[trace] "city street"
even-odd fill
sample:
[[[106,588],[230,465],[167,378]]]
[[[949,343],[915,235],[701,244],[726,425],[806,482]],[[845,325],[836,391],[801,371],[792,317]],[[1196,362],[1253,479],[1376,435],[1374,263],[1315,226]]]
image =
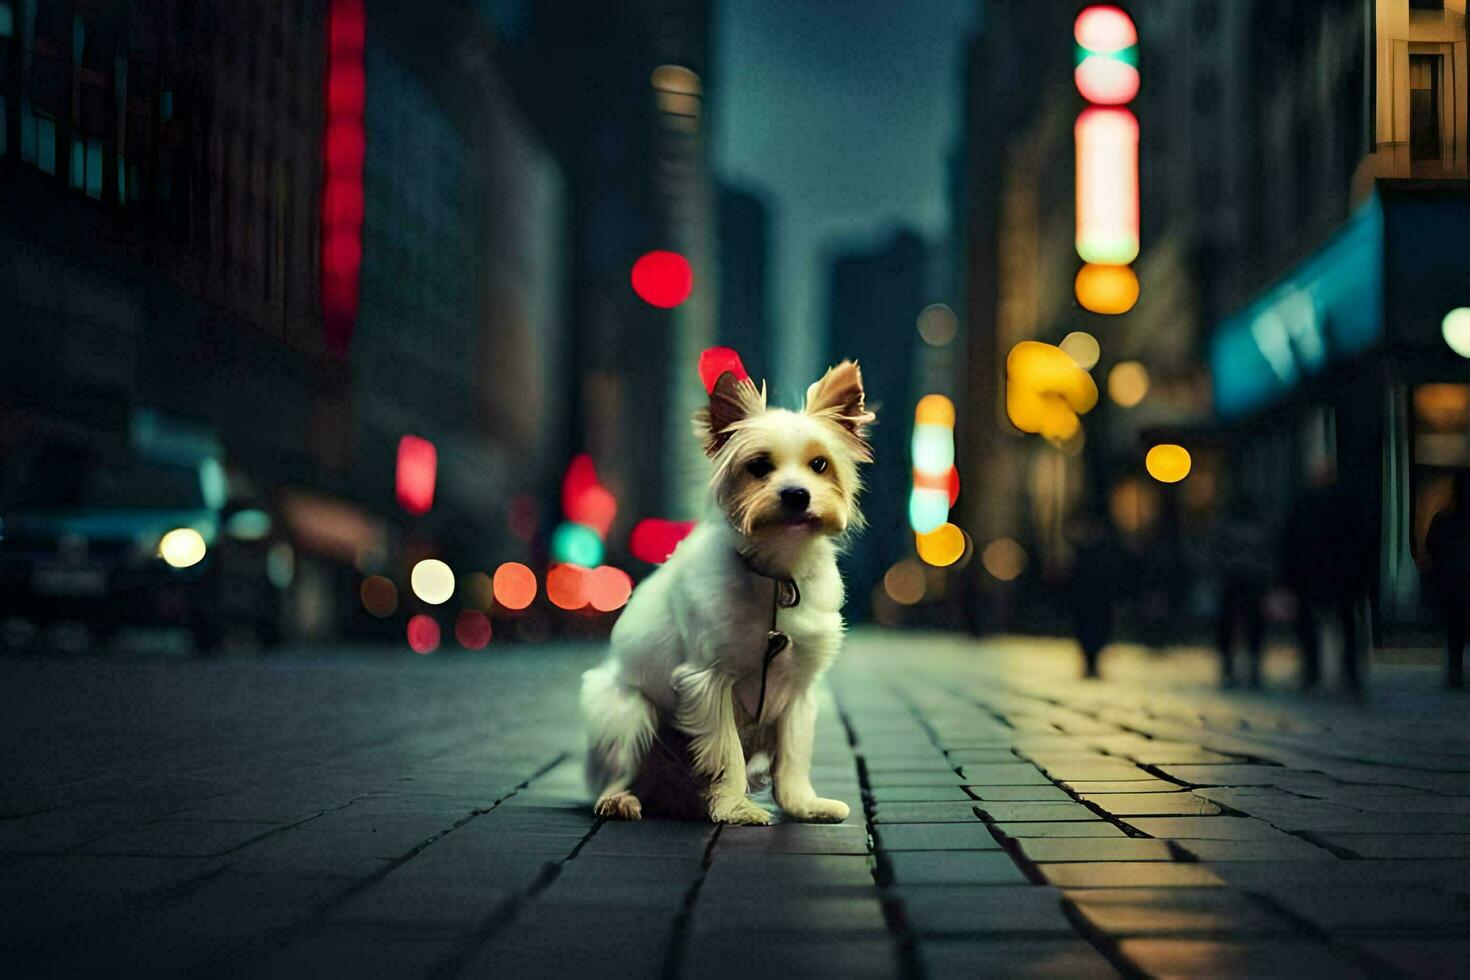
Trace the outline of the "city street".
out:
[[[846,825],[755,828],[595,821],[581,787],[575,683],[599,653],[593,646],[509,646],[420,657],[390,649],[182,659],[0,660],[0,876],[0,954],[8,975],[491,976],[1320,975],[1457,974],[1470,964],[1470,714],[1465,697],[1440,691],[1438,668],[1376,665],[1366,704],[1333,694],[1295,695],[1268,669],[1276,693],[1218,692],[1204,652],[1108,651],[1101,681],[1078,681],[1075,647],[1055,641],[858,632],[833,673],[819,726],[816,788],[854,806]]]

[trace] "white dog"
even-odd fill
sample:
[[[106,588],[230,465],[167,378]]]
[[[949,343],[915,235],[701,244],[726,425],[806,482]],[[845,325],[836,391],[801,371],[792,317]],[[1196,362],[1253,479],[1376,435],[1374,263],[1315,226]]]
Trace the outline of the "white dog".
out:
[[[875,418],[866,408],[858,365],[844,361],[809,387],[803,411],[767,410],[765,389],[726,371],[713,388],[709,408],[696,414],[695,427],[712,462],[711,486],[716,513],[696,526],[665,564],[639,585],[612,633],[610,654],[602,665],[585,673],[580,697],[589,739],[588,777],[598,816],[637,820],[658,790],[647,774],[655,757],[674,757],[660,731],[681,742],[676,761],[700,801],[697,814],[725,824],[767,824],[770,814],[748,798],[747,762],[757,754],[769,757],[775,802],[793,820],[835,822],[847,818],[848,804],[816,796],[810,777],[816,706],[814,685],[839,652],[844,626],[840,611],[845,596],[836,563],[837,539],[861,525],[858,466],[872,460],[865,429]]]

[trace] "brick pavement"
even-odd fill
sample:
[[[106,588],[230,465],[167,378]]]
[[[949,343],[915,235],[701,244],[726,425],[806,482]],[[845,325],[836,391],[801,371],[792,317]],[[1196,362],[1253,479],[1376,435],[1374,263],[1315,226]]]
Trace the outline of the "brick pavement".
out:
[[[675,823],[598,824],[581,793],[574,702],[576,676],[597,654],[586,648],[505,649],[473,655],[288,655],[207,662],[0,661],[0,957],[10,975],[112,974],[462,976],[728,976],[768,970],[791,976],[1222,974],[1454,974],[1470,967],[1470,700],[1436,691],[1433,670],[1380,669],[1371,702],[1211,691],[1201,657],[1110,654],[1103,683],[1074,680],[1074,654],[1055,643],[858,634],[834,673],[818,736],[816,787],[855,806],[847,825],[727,828]]]

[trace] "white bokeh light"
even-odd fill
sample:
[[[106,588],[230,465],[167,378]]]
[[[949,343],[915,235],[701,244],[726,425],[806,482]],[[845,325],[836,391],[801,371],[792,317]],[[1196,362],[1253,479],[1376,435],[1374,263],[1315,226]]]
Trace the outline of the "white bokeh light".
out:
[[[414,594],[424,602],[435,605],[442,604],[452,597],[455,587],[455,577],[449,566],[439,559],[425,559],[416,564],[411,573],[411,584]]]
[[[1446,314],[1442,322],[1442,334],[1446,343],[1454,352],[1462,357],[1470,358],[1470,307],[1459,307]]]
[[[198,531],[192,528],[177,528],[166,533],[159,542],[158,553],[167,564],[176,568],[184,568],[192,566],[203,560],[207,551],[205,539]]]

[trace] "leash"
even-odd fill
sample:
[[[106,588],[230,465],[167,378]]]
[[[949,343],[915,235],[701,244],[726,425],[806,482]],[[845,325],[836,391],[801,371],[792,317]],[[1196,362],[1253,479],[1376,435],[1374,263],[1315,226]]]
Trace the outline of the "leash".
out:
[[[743,553],[740,557],[752,572],[773,581],[773,593],[771,619],[766,648],[763,659],[760,689],[755,720],[757,724],[761,723],[766,695],[769,668],[773,660],[790,645],[790,636],[777,628],[777,617],[780,609],[793,608],[800,603],[800,591],[794,580],[780,578],[767,574],[756,567]]]

